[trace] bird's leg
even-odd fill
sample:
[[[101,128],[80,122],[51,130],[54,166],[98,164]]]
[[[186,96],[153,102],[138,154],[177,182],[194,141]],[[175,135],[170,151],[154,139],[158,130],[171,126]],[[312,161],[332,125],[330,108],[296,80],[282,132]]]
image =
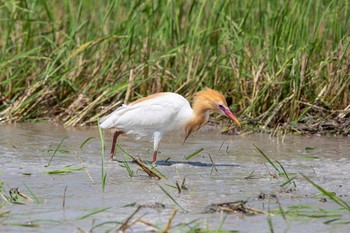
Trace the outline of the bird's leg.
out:
[[[163,133],[156,131],[158,132],[154,132],[153,136],[154,144],[154,151],[152,163],[155,163],[157,160],[157,153],[159,145],[159,143],[163,135]]]
[[[157,151],[154,151],[152,163],[155,163],[157,160]]]
[[[111,149],[110,160],[113,160],[114,152],[115,152],[115,148],[118,136],[124,133],[123,131],[116,131],[113,136],[112,146]]]

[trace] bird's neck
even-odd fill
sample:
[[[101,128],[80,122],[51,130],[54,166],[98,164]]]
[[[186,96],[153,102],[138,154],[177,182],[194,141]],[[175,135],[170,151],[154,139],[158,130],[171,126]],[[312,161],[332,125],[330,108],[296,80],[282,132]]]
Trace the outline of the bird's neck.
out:
[[[185,141],[189,136],[190,134],[198,130],[208,121],[209,117],[209,111],[206,109],[201,107],[201,105],[197,105],[195,101],[193,107],[193,117],[186,123],[185,128],[185,136],[186,134]]]

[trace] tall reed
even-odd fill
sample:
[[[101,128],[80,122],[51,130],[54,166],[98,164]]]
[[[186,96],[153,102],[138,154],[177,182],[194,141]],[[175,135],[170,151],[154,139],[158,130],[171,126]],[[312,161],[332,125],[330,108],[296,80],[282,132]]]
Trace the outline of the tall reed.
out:
[[[120,104],[129,102],[138,97],[161,91],[174,91],[190,98],[194,92],[208,86],[222,91],[227,97],[230,104],[238,114],[266,125],[298,122],[320,113],[319,109],[342,110],[349,106],[350,72],[349,32],[350,24],[350,2],[345,0],[317,1],[252,0],[248,1],[206,1],[116,0],[94,1],[90,0],[38,1],[26,0],[22,1],[8,0],[0,3],[0,121],[10,122],[50,118],[61,120],[67,125],[94,124],[99,116],[108,112]]]

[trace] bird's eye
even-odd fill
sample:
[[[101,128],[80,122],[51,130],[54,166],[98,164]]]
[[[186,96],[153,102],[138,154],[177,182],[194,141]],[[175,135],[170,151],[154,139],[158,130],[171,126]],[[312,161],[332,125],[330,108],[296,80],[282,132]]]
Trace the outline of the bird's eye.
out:
[[[225,110],[226,108],[221,104],[218,105],[221,110]]]

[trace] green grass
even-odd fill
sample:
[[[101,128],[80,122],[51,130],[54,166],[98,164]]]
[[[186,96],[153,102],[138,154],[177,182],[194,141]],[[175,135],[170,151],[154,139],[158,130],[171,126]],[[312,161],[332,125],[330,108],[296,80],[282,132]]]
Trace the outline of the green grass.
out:
[[[101,128],[99,127],[98,127],[100,139],[101,145],[101,186],[103,194],[105,191],[106,182],[107,178],[107,170],[106,170],[104,162],[105,158],[105,153],[104,138],[104,134]]]
[[[94,137],[91,137],[87,138],[80,146],[81,151],[82,150],[85,144],[91,140],[96,138]]]
[[[112,208],[110,207],[106,207],[108,208],[101,208],[93,211],[85,215],[78,218],[78,220],[81,220],[97,214],[108,210]]]
[[[319,185],[314,182],[308,177],[303,174],[301,174],[304,178],[306,180],[316,188],[326,197],[327,197],[334,202],[340,206],[345,210],[349,211],[350,213],[350,205],[345,202],[344,200],[339,197],[337,197],[335,193],[330,191],[328,191]]]
[[[200,148],[200,149],[195,150],[197,151],[192,152],[186,156],[185,155],[184,160],[188,160],[194,156],[198,154],[204,150],[204,148]]]
[[[37,204],[42,204],[43,202],[43,200],[39,199],[29,187],[30,186],[27,186],[23,181],[23,184],[27,190],[32,196],[34,200],[35,200]]]
[[[47,165],[45,165],[45,167],[49,167],[54,157],[59,150],[64,141],[67,137],[64,137],[64,139],[63,137],[61,141],[54,151]]]
[[[292,206],[288,206],[283,210],[286,215],[292,217],[297,217],[314,218],[318,219],[319,218],[341,218],[343,215],[342,211],[338,209],[334,210],[330,210],[319,208],[321,207],[306,205],[290,205]],[[279,214],[282,212],[278,209],[276,209],[269,212],[272,214]]]
[[[348,65],[350,61],[349,50],[350,6],[347,0],[315,1],[286,1],[278,0],[224,1],[166,1],[156,0],[136,1],[116,0],[94,1],[88,0],[68,1],[20,1],[8,0],[0,3],[0,121],[10,122],[56,118],[69,126],[89,124],[96,124],[96,120],[120,104],[129,102],[141,96],[160,91],[175,91],[190,99],[194,92],[208,86],[222,91],[237,115],[251,119],[261,125],[270,126],[279,123],[290,123],[305,122],[313,117],[323,117],[337,110],[344,110],[350,101],[349,89],[350,85]]]
[[[84,169],[84,167],[83,166],[75,167],[67,166],[60,169],[58,169],[52,170],[47,172],[47,174],[67,174],[71,173],[75,171],[79,171]]]
[[[168,196],[179,208],[185,212],[187,212],[174,198],[174,197],[169,194],[169,192],[160,185],[158,183],[159,188],[164,192],[164,195],[165,193],[167,197]]]
[[[292,183],[295,188],[297,186],[293,180],[297,177],[295,176],[291,178],[290,177],[291,173],[287,173],[287,172],[283,166],[279,161],[275,160],[275,162],[272,161],[259,147],[254,144],[253,144],[254,146],[260,153],[269,164],[274,168],[277,173],[278,174],[273,176],[280,177],[284,177],[286,181],[282,184],[281,183],[280,187],[286,186],[288,184]],[[272,173],[270,172],[270,174],[274,174]],[[278,167],[279,165],[280,169]]]

